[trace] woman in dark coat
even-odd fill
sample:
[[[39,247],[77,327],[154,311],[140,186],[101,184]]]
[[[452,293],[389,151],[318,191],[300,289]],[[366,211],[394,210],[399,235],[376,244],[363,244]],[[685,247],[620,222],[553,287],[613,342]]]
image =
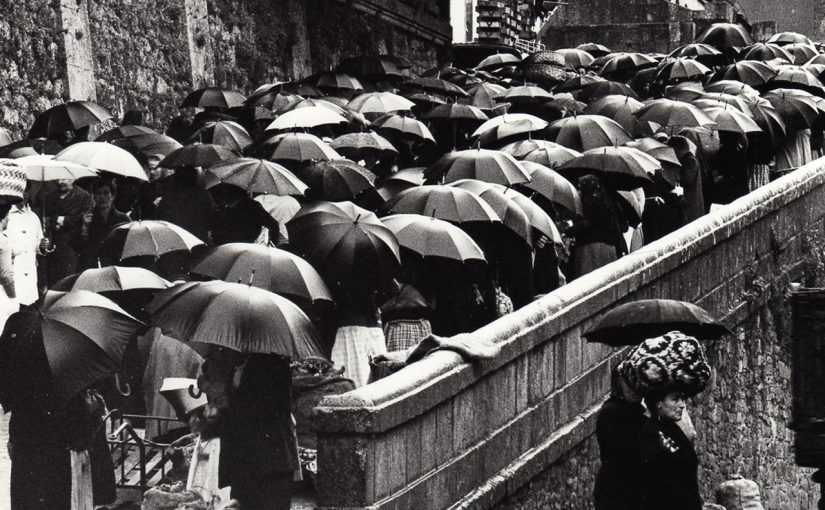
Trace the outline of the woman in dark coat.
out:
[[[596,433],[599,446],[601,465],[596,479],[594,491],[595,510],[637,510],[639,505],[639,489],[637,485],[636,462],[638,450],[637,440],[641,429],[648,420],[645,415],[640,396],[633,391],[621,373],[621,365],[614,369],[611,378],[611,395],[602,407],[597,418]]]
[[[75,247],[80,254],[78,269],[82,270],[99,267],[115,261],[100,261],[100,266],[98,261],[100,245],[114,227],[130,221],[129,217],[115,208],[114,203],[116,196],[116,189],[114,183],[104,179],[99,179],[92,184],[91,190],[94,202],[94,207],[91,212],[84,214],[83,219],[83,225],[76,240]]]

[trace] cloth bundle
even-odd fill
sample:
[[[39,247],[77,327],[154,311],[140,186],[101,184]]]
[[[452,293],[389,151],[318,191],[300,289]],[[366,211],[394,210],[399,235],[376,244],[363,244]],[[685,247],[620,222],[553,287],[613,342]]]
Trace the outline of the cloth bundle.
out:
[[[634,349],[629,358],[620,365],[619,370],[636,391],[643,395],[666,391],[681,391],[690,396],[697,394],[705,388],[710,377],[711,371],[701,346],[696,339],[675,331],[673,331],[662,336],[648,339]]]
[[[764,510],[762,503],[758,484],[752,480],[748,480],[738,475],[731,480],[721,483],[716,492],[716,497],[717,503],[721,505],[727,510]]]

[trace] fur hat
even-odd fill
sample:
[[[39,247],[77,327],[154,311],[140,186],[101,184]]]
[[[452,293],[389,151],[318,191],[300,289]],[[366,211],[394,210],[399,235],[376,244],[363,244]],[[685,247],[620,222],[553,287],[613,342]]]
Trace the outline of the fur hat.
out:
[[[648,339],[634,349],[627,361],[620,365],[623,375],[636,391],[643,395],[673,391],[680,391],[692,396],[704,390],[711,372],[700,343],[695,338],[687,336],[677,331],[673,331],[662,336]]]

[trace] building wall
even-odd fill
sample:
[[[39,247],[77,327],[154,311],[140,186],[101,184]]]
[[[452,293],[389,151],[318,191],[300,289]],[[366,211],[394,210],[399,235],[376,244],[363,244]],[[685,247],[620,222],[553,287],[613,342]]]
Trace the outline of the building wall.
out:
[[[744,10],[746,16],[750,19],[771,19],[777,22],[777,31],[794,31],[802,33],[814,40],[825,41],[825,3],[818,0],[788,0],[781,2],[781,8],[775,0],[737,0]]]
[[[326,397],[318,408],[315,422],[319,436],[319,507],[329,509],[476,508],[576,510],[592,508],[591,493],[599,456],[593,442],[596,414],[608,391],[610,371],[626,353],[583,341],[582,334],[614,306],[641,298],[668,298],[694,302],[718,316],[736,334],[705,344],[716,373],[715,382],[694,400],[691,412],[698,434],[701,491],[707,501],[712,501],[716,485],[738,473],[760,483],[765,508],[814,509],[820,492],[810,479],[811,471],[794,465],[790,424],[790,319],[785,293],[791,281],[819,287],[825,283],[825,159],[820,159],[562,288],[471,334],[473,339],[494,342],[502,348],[497,357],[478,363],[466,363],[456,353],[438,352],[376,383],[341,396]]]

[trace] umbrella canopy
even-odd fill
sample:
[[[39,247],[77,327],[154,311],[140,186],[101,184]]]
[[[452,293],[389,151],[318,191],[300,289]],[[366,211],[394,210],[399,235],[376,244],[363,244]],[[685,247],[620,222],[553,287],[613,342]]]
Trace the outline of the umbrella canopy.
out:
[[[421,122],[412,118],[399,115],[390,115],[375,120],[372,125],[380,131],[384,131],[394,132],[415,140],[424,141],[435,143],[435,139],[429,129]]]
[[[780,69],[777,73],[765,86],[766,89],[789,88],[800,89],[821,97],[825,96],[825,88],[820,80],[805,68],[797,67],[785,67]]]
[[[339,154],[327,144],[319,138],[313,135],[306,133],[284,133],[268,139],[266,143],[276,145],[270,159],[278,160],[304,162],[314,160],[323,161],[342,158]]]
[[[581,155],[579,151],[574,150],[553,142],[547,142],[555,145],[551,146],[540,147],[524,155],[523,159],[523,163],[528,162],[537,163],[551,168],[555,168],[572,159]]]
[[[388,92],[372,92],[359,95],[354,98],[348,103],[348,107],[353,110],[365,114],[385,114],[400,111],[408,111],[416,104],[411,101],[399,95]]]
[[[762,96],[771,103],[782,118],[787,128],[802,129],[812,126],[819,116],[820,112],[814,96],[804,91],[795,89],[783,89],[779,88],[766,93]]]
[[[806,36],[797,32],[788,31],[775,34],[768,39],[768,43],[774,43],[780,45],[799,43],[812,45],[811,40]]]
[[[601,44],[589,42],[578,45],[576,48],[586,51],[594,57],[598,57],[606,55],[611,53],[611,50],[607,47]]]
[[[380,154],[384,153],[389,154],[397,154],[398,152],[392,144],[387,139],[372,131],[366,132],[348,133],[334,139],[331,144],[332,148],[345,155],[357,157],[367,153]]]
[[[279,231],[277,235],[288,243],[288,233],[286,227],[286,223],[300,210],[301,204],[294,198],[290,196],[258,195],[254,200],[260,203],[266,211],[271,216],[279,223]],[[274,241],[276,237],[276,233],[270,232],[270,238]]]
[[[743,48],[753,43],[751,36],[744,27],[738,24],[730,23],[714,23],[701,34],[697,37],[695,42],[704,43],[712,46],[718,49],[728,48],[737,49]]]
[[[594,57],[589,53],[584,50],[577,48],[566,48],[555,50],[555,51],[563,56],[565,61],[565,66],[569,69],[575,71],[579,69],[588,67],[593,63]]]
[[[686,57],[695,59],[703,63],[708,64],[717,61],[722,54],[719,50],[710,45],[702,43],[691,43],[677,48],[667,55],[668,58]]]
[[[601,115],[615,121],[629,133],[633,133],[637,132],[638,126],[638,120],[635,114],[642,108],[643,103],[629,96],[621,95],[608,95],[597,99],[589,104],[584,110],[585,114]]]
[[[206,108],[227,109],[243,105],[246,99],[243,95],[235,91],[216,87],[206,87],[194,91],[188,94],[181,104],[180,107],[193,107]]]
[[[515,136],[538,132],[542,130],[548,126],[548,122],[538,117],[524,113],[513,113],[511,114],[504,114],[493,118],[485,122],[474,131],[471,136],[477,137],[482,144],[488,144],[500,141]]]
[[[585,102],[589,102],[602,97],[610,95],[622,95],[637,98],[636,94],[631,87],[626,84],[614,81],[609,81],[605,80],[595,82],[584,86],[578,95],[578,99]]]
[[[722,80],[735,80],[744,83],[753,87],[758,87],[768,82],[776,73],[774,69],[764,62],[753,60],[742,60],[725,67],[715,72],[710,79],[711,83]]]
[[[159,166],[170,168],[187,167],[209,167],[224,162],[236,159],[238,156],[224,146],[212,144],[203,144],[198,143],[184,146],[174,151],[167,156],[160,162]]]
[[[289,170],[279,164],[265,160],[253,158],[239,158],[220,163],[210,167],[206,171],[207,181],[211,176],[217,182],[234,185],[251,193],[263,193],[282,196],[287,195],[302,196],[308,187]],[[209,182],[206,187],[211,187]]]
[[[349,202],[318,202],[303,207],[287,225],[291,244],[303,253],[329,284],[337,282],[346,289],[361,288],[374,289],[392,280],[400,271],[400,253],[398,243],[391,231],[372,213]]]
[[[751,115],[773,148],[784,142],[786,135],[786,129],[785,122],[779,113],[770,101],[764,98],[756,96],[755,98],[747,97],[746,100]]]
[[[27,180],[40,181],[50,181],[64,179],[68,179],[75,180],[80,178],[97,176],[97,172],[82,165],[66,161],[56,161],[53,156],[36,154],[15,159],[15,163],[24,167],[26,171],[26,176]]]
[[[343,116],[328,108],[321,106],[312,106],[303,108],[295,108],[279,116],[271,123],[267,126],[266,130],[278,130],[309,129],[321,126],[330,125],[346,124],[348,121]]]
[[[648,67],[654,67],[658,62],[653,58],[641,53],[631,52],[621,52],[613,54],[609,57],[601,68],[599,72],[602,76],[624,72],[634,71]]]
[[[108,130],[96,138],[95,141],[103,142],[136,136],[145,135],[158,135],[159,133],[153,129],[146,126],[136,125],[123,125]]]
[[[477,179],[483,181],[502,184],[508,186],[529,181],[529,176],[519,162],[508,154],[498,151],[483,149],[469,149],[461,151],[453,151],[445,155],[428,168],[425,175],[429,181],[437,181],[451,182],[463,179]]]
[[[36,118],[26,138],[45,138],[68,131],[73,131],[114,118],[108,111],[94,102],[86,101],[72,101],[49,108]]]
[[[512,155],[515,159],[522,160],[528,154],[531,152],[541,148],[553,149],[561,147],[560,145],[554,142],[543,140],[528,139],[526,140],[521,140],[507,144],[499,149],[500,151]]]
[[[703,110],[716,123],[718,131],[724,131],[742,134],[758,133],[762,130],[749,115],[750,111],[746,114],[735,108],[714,107]]]
[[[630,147],[601,147],[586,151],[579,157],[571,160],[559,167],[558,171],[564,175],[576,180],[581,176],[588,174],[595,174],[614,189],[629,191],[652,182],[652,177],[657,171],[661,171],[661,164],[653,157],[637,149]]]
[[[586,75],[577,75],[565,81],[561,84],[553,88],[554,92],[569,92],[581,89],[590,84],[599,82],[606,81],[604,77],[584,74]]]
[[[651,299],[631,302],[618,306],[607,313],[588,331],[583,335],[588,341],[602,343],[613,346],[637,345],[645,339],[660,336],[668,332],[676,330],[701,340],[716,340],[732,332],[706,311],[698,306],[682,301],[663,299]]]
[[[148,177],[139,162],[127,151],[110,143],[102,142],[81,142],[69,146],[61,151],[55,156],[55,160],[72,162],[93,169],[112,173],[141,180],[148,181]]]
[[[780,46],[772,43],[756,43],[743,49],[740,60],[750,60],[767,61],[775,59],[782,59],[790,63],[793,63],[793,56]]]
[[[322,278],[308,262],[296,255],[280,249],[251,243],[229,243],[209,249],[206,253],[193,267],[190,272],[219,279],[228,282],[246,283],[301,302],[332,301],[333,299]]]
[[[164,254],[177,251],[189,251],[193,248],[205,244],[200,240],[184,229],[172,223],[158,220],[144,220],[142,221],[134,221],[120,225],[111,230],[101,247],[101,253],[110,254],[121,260],[138,256],[151,256],[158,257]]]
[[[420,77],[408,80],[404,83],[405,86],[421,90],[435,93],[447,96],[460,97],[466,97],[468,94],[460,87],[448,81],[442,79],[431,77]]]
[[[492,223],[501,221],[495,211],[484,201],[469,191],[449,186],[433,185],[425,185],[403,191],[388,201],[381,209],[384,212],[415,214],[432,217],[458,224],[475,222]]]
[[[99,380],[111,375],[120,368],[127,346],[143,325],[106,297],[87,291],[74,291],[69,293],[55,292],[48,293],[39,309],[24,310],[7,322],[0,346],[1,369],[0,402],[6,412],[37,403],[45,405],[46,409],[60,410],[70,398]],[[44,402],[44,393],[51,398]]]
[[[667,60],[658,66],[657,79],[665,83],[670,82],[692,80],[700,79],[711,73],[711,69],[694,59],[685,57],[679,57]]]
[[[128,151],[136,154],[140,154],[147,157],[158,154],[165,156],[184,146],[180,142],[168,136],[159,134],[146,134],[115,139],[111,143]]]
[[[474,179],[463,179],[449,184],[477,195],[493,209],[501,220],[502,225],[528,244],[532,246],[533,242],[530,219],[524,211],[518,204],[499,189],[489,183],[485,183]]]
[[[336,70],[340,72],[344,72],[360,78],[366,78],[375,80],[390,79],[398,79],[403,78],[403,74],[393,59],[388,56],[363,55],[344,59],[338,66]]]
[[[706,93],[699,98],[690,102],[702,110],[719,107],[726,108],[734,108],[743,113],[749,114],[749,108],[745,97],[736,95],[720,93]]]
[[[491,71],[505,67],[520,64],[522,59],[510,53],[496,53],[485,58],[475,66],[475,70],[482,70]]]
[[[562,207],[572,215],[582,215],[582,206],[578,190],[570,181],[554,170],[546,166],[528,161],[522,163],[529,173],[532,181],[521,186],[535,192],[555,205]]]
[[[252,138],[245,128],[236,122],[230,121],[207,122],[190,137],[189,142],[194,142],[212,144],[223,146],[232,151],[239,152],[253,144]]]
[[[504,101],[516,104],[533,104],[542,103],[553,99],[552,94],[540,87],[525,85],[510,88],[499,94],[495,99],[499,101]]]
[[[376,176],[367,169],[348,159],[337,159],[328,161],[319,161],[302,170],[299,174],[318,198],[331,201],[339,201],[350,200],[362,193],[374,188]]]
[[[106,266],[108,267],[90,269],[68,276],[58,281],[50,290],[64,292],[81,290],[100,293],[114,292],[136,290],[158,290],[168,288],[172,284],[151,271],[137,267]]]
[[[655,158],[661,164],[662,168],[661,175],[670,186],[676,186],[679,181],[681,163],[673,148],[653,138],[647,137],[627,143],[626,146],[637,149]]]
[[[151,325],[184,342],[206,357],[213,348],[220,347],[246,353],[275,354],[291,358],[323,357],[317,334],[308,317],[292,302],[271,292],[246,284],[217,281],[184,283],[160,292],[147,308],[151,314]]]
[[[579,152],[598,147],[619,145],[631,141],[632,137],[616,122],[604,116],[585,114],[561,119],[552,123],[548,128],[548,134],[551,139],[564,146]]]
[[[636,113],[640,121],[646,121],[655,122],[670,129],[674,129],[680,127],[695,127],[714,126],[714,122],[704,113],[698,108],[688,103],[664,98],[648,102]]]
[[[549,214],[536,203],[516,189],[506,187],[494,184],[489,184],[504,193],[504,196],[512,200],[524,211],[528,218],[532,228],[541,235],[545,236],[551,242],[558,246],[564,245],[561,235]]]
[[[363,86],[357,79],[350,75],[342,72],[328,71],[320,73],[314,78],[313,83],[316,87],[324,89],[332,89],[354,91],[358,91],[363,90]]]
[[[454,121],[464,121],[471,122],[478,121],[482,122],[490,119],[481,109],[471,105],[456,103],[450,103],[437,106],[423,115],[425,119],[440,119]]]
[[[793,64],[801,65],[818,56],[819,53],[813,44],[803,43],[793,43],[783,46],[783,47],[789,54],[792,57],[790,61]]]
[[[721,80],[708,83],[705,87],[705,91],[711,93],[721,93],[751,97],[759,97],[759,92],[749,85],[737,80]]]
[[[380,219],[393,232],[401,246],[423,257],[438,257],[461,262],[474,261],[487,262],[484,253],[471,237],[459,228],[445,221],[438,219],[417,214],[394,214]]]
[[[459,101],[466,103],[484,110],[493,110],[498,104],[496,97],[505,92],[506,88],[499,85],[486,82],[483,82],[468,89],[469,96],[466,98],[460,98]]]

